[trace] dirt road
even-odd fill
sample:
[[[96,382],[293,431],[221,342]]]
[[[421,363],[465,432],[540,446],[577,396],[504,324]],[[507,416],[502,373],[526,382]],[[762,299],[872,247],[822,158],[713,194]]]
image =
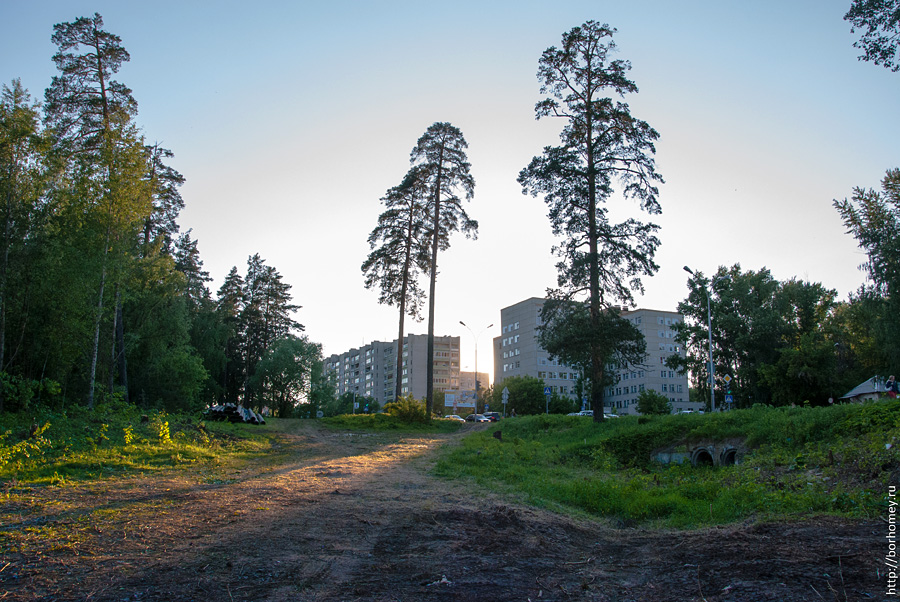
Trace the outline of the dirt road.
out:
[[[688,532],[668,532],[612,527],[593,521],[572,519],[505,500],[464,483],[443,481],[428,474],[436,447],[454,444],[462,435],[410,436],[328,432],[310,423],[296,433],[284,436],[278,462],[258,461],[232,474],[214,476],[201,469],[166,478],[116,479],[88,486],[35,488],[21,508],[5,508],[3,516],[16,518],[0,529],[13,534],[29,529],[44,529],[45,548],[0,556],[0,600],[171,601],[416,601],[425,600],[518,601],[537,600],[754,602],[762,600],[886,600],[885,562],[887,525],[879,519],[858,524],[827,518],[800,524],[750,524]]]

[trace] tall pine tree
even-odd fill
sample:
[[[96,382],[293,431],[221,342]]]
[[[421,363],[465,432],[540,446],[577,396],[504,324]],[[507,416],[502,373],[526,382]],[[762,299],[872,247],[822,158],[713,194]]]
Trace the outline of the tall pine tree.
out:
[[[627,104],[604,96],[610,92],[622,95],[638,91],[636,85],[626,76],[630,63],[610,58],[617,48],[612,40],[615,29],[589,21],[563,35],[561,48],[549,47],[539,61],[538,78],[545,98],[535,105],[536,118],[557,117],[565,120],[558,147],[547,147],[518,176],[524,192],[545,197],[554,234],[565,238],[556,251],[563,260],[557,265],[559,289],[550,293],[551,298],[564,304],[549,303],[548,310],[565,309],[567,301],[586,294],[590,319],[591,339],[590,352],[592,405],[596,422],[603,418],[603,386],[605,365],[615,349],[601,331],[609,316],[602,315],[616,302],[632,303],[632,289],[642,290],[641,276],[654,274],[658,267],[652,259],[659,244],[656,225],[629,219],[617,224],[611,221],[604,203],[613,195],[615,182],[621,185],[623,196],[637,200],[641,208],[651,214],[661,213],[656,184],[663,180],[656,171],[653,157],[658,133],[645,122],[633,117]],[[565,312],[556,312],[551,317],[565,320]],[[554,322],[548,320],[543,329],[554,329]]]
[[[421,321],[420,312],[424,294],[418,283],[419,274],[428,270],[430,251],[426,234],[427,228],[426,199],[428,192],[424,171],[420,168],[413,168],[406,175],[400,185],[389,189],[381,200],[385,207],[368,239],[371,251],[361,268],[366,277],[365,282],[366,288],[380,287],[379,303],[393,305],[399,307],[399,325],[397,341],[395,399],[400,399],[402,391],[402,359],[405,319],[406,315]]]
[[[478,222],[469,217],[458,194],[462,193],[466,201],[473,199],[475,182],[470,173],[470,166],[466,152],[468,145],[461,131],[449,123],[439,121],[430,126],[417,142],[411,153],[411,163],[421,169],[427,182],[430,220],[429,232],[431,257],[428,268],[430,274],[427,353],[426,409],[429,417],[433,409],[435,296],[439,251],[449,249],[449,237],[452,232],[460,231],[473,238],[477,236]]]

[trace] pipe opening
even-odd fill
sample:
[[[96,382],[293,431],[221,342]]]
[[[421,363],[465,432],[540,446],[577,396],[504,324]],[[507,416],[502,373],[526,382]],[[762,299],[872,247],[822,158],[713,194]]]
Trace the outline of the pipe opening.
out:
[[[694,467],[709,466],[713,466],[714,462],[713,457],[709,450],[705,448],[698,448],[692,453],[691,462]]]
[[[723,450],[720,460],[720,466],[734,466],[736,463],[737,450],[734,448],[730,448]]]

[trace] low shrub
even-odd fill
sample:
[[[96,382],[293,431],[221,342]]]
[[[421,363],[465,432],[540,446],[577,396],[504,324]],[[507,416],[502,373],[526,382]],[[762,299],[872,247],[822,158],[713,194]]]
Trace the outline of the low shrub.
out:
[[[415,399],[411,396],[404,396],[396,401],[388,403],[384,407],[384,412],[389,415],[403,422],[424,424],[429,422],[431,417],[428,414],[424,403]]]

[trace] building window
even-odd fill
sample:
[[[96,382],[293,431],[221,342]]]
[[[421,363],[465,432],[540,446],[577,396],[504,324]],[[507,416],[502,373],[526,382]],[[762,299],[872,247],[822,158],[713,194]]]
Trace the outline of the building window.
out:
[[[520,326],[519,323],[520,322],[515,322],[514,327],[515,330],[518,330]]]

